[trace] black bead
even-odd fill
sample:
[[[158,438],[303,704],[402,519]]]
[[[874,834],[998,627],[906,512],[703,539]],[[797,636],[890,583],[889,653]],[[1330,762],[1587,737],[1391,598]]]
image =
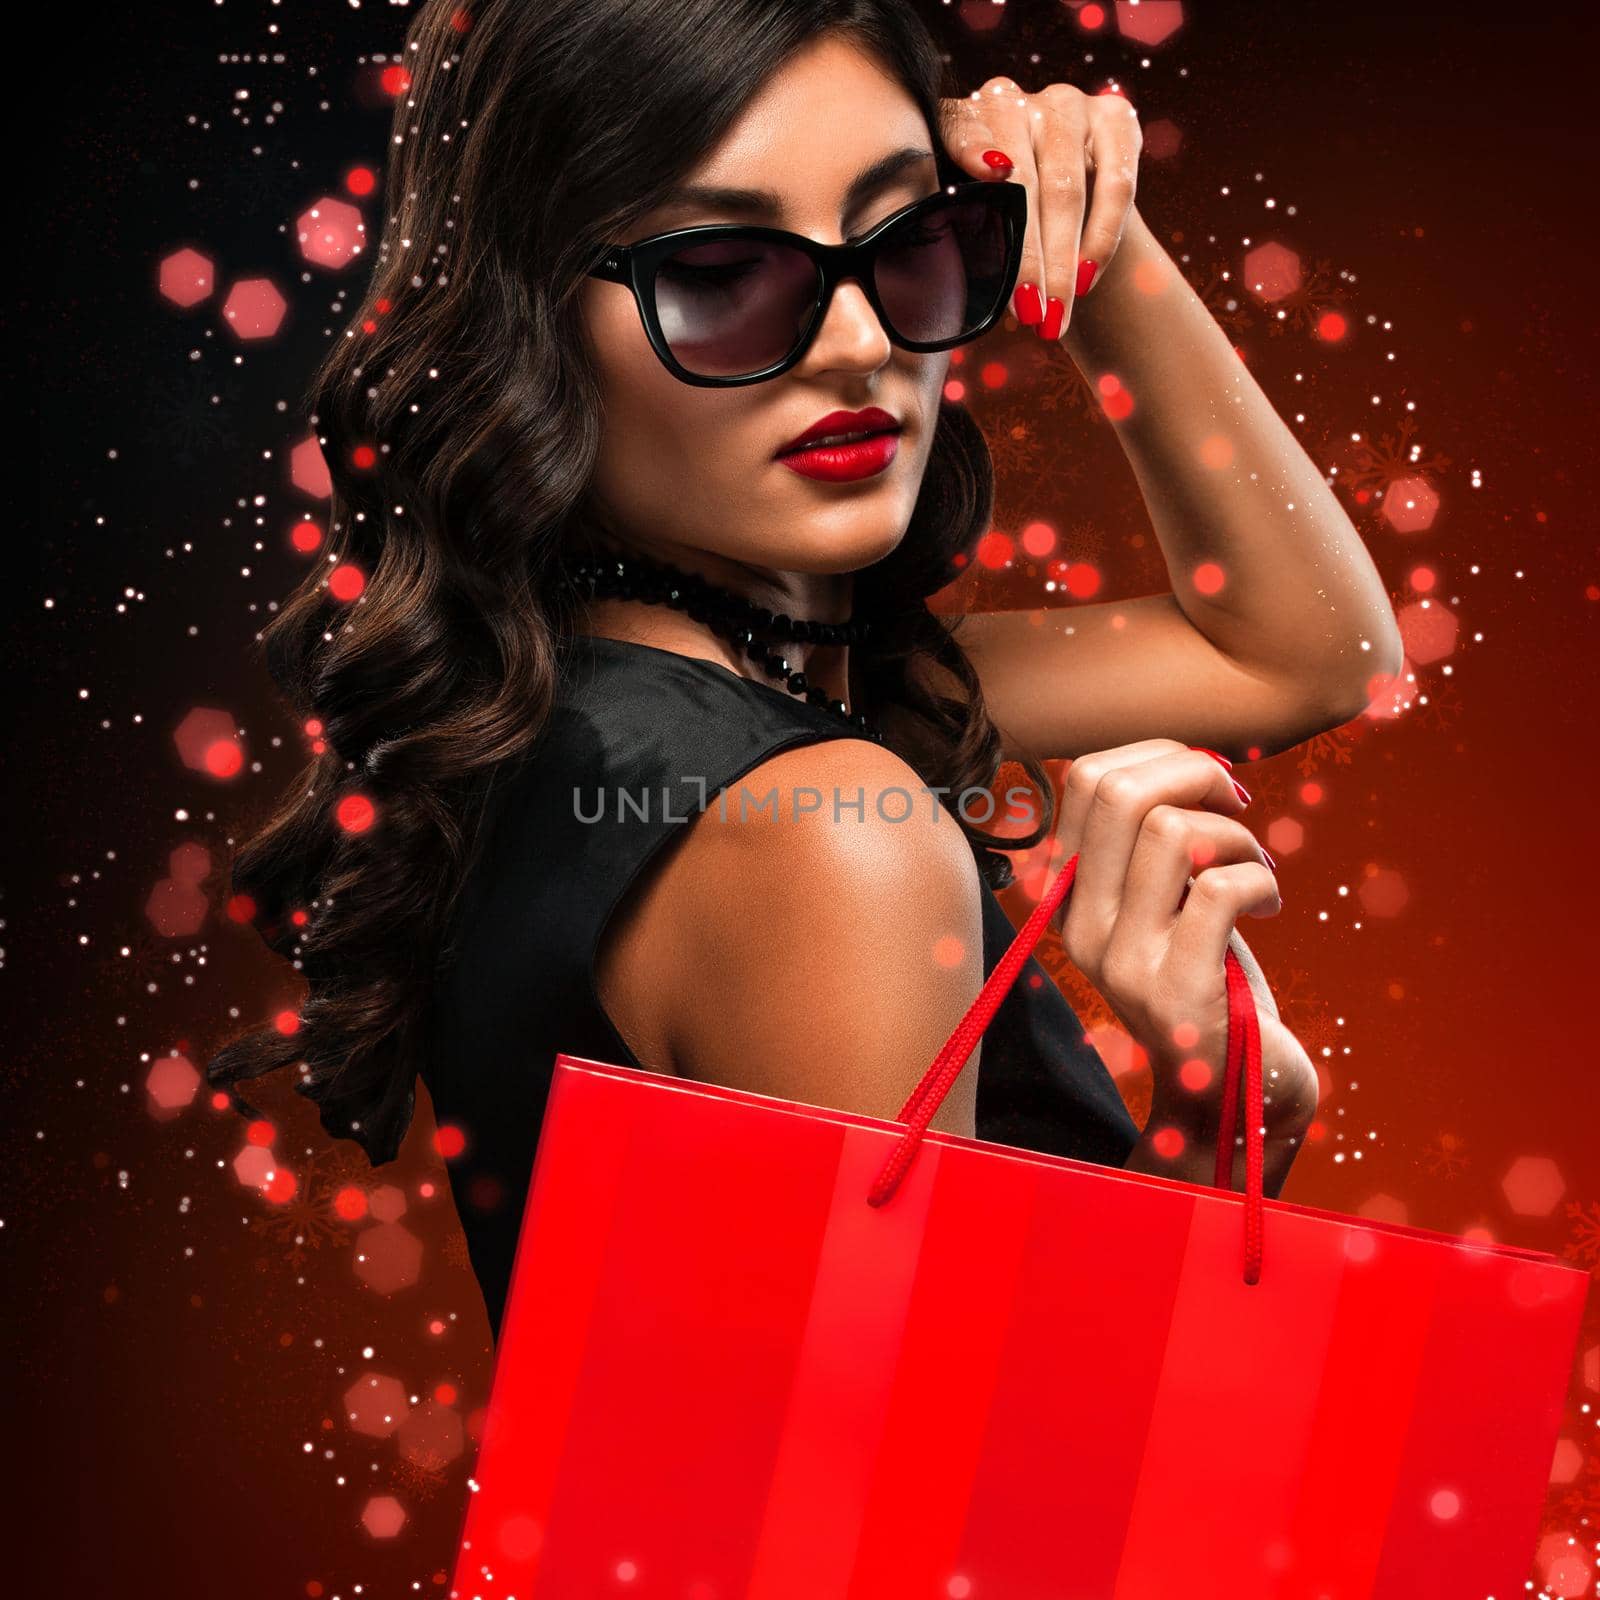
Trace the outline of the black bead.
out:
[[[848,709],[844,702],[836,699],[828,702],[829,708],[842,717],[849,717]]]
[[[788,689],[797,695],[803,695],[808,687],[808,681],[803,671],[797,670],[788,676]]]
[[[825,690],[818,685],[810,685],[805,692],[805,697],[808,702],[818,705],[827,705],[828,697]]]

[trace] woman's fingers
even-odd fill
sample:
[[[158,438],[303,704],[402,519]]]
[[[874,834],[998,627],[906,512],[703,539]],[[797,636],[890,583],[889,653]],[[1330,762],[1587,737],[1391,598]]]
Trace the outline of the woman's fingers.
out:
[[[1165,944],[1193,876],[1233,863],[1255,863],[1270,867],[1262,848],[1245,825],[1233,817],[1161,803],[1147,811],[1130,859],[1119,915],[1110,937],[1111,949],[1124,941]]]
[[[1013,294],[1013,309],[1023,326],[1038,326],[1044,314],[1044,263],[1034,137],[1035,118],[1030,114],[1030,98],[1013,79],[1003,75],[991,78],[967,98],[943,102],[946,113],[942,134],[945,145],[964,170],[976,175],[995,175],[984,157],[985,150],[998,150],[1012,162],[1009,179],[1026,187],[1028,200],[1018,278]]]
[[[1133,202],[1142,137],[1134,107],[1117,93],[1087,96],[1071,84],[1053,83],[1031,95],[1007,75],[996,75],[969,96],[943,101],[941,140],[962,170],[976,178],[1017,181],[1028,191],[1028,208],[1013,308],[1020,322],[1046,339],[1059,340],[1070,323],[1074,299],[1086,293],[1118,248]]]
[[[1080,245],[1076,293],[1083,296],[1111,259],[1120,243],[1136,192],[1138,163],[1142,145],[1142,134],[1134,107],[1119,94],[1098,94],[1087,101],[1090,111],[1088,143],[1093,169],[1092,195]]]
[[[1035,158],[1043,256],[1041,284],[1045,295],[1045,315],[1037,330],[1041,338],[1059,340],[1070,318],[1087,194],[1086,146],[1088,127],[1080,93],[1057,83],[1042,91],[1036,107]]]
[[[1264,916],[1274,914],[1281,905],[1275,878],[1265,863],[1244,862],[1208,868],[1196,877],[1173,926],[1168,955],[1175,967],[1188,970],[1221,971],[1237,918],[1247,913]]]
[[[1062,803],[1058,814],[1056,834],[1064,846],[1067,857],[1079,851],[1090,804],[1101,778],[1118,767],[1151,759],[1160,755],[1178,752],[1188,748],[1174,739],[1152,738],[1082,755],[1071,762],[1065,782]]]
[[[1147,813],[1157,805],[1207,808],[1229,816],[1241,810],[1245,802],[1227,771],[1206,753],[1163,740],[1172,747],[1150,758],[1112,765],[1100,772],[1086,801],[1083,796],[1086,779],[1071,798],[1073,822],[1082,817],[1076,846],[1080,859],[1062,926],[1063,947],[1074,964],[1098,963],[1120,914],[1131,857]],[[1071,791],[1074,772],[1069,771],[1067,788]]]

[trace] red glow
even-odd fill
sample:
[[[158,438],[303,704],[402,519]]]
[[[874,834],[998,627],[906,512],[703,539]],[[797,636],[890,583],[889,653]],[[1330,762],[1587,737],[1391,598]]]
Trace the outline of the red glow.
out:
[[[243,766],[243,754],[237,742],[231,739],[214,741],[206,748],[204,760],[206,769],[214,776],[225,778],[236,775]]]
[[[349,833],[363,833],[371,827],[376,817],[376,810],[370,798],[360,793],[350,793],[341,798],[336,807],[335,814],[339,826]]]
[[[1025,525],[1020,534],[1020,541],[1024,550],[1027,554],[1036,558],[1042,558],[1048,555],[1055,546],[1056,538],[1055,530],[1047,522],[1035,521]]]
[[[995,389],[1002,387],[1007,380],[1008,370],[1004,363],[997,361],[991,361],[983,365],[980,373],[981,381],[986,388]]]
[[[1319,318],[1317,325],[1318,336],[1328,342],[1337,342],[1345,337],[1347,330],[1347,320],[1341,313],[1329,311],[1322,314]]]
[[[358,166],[351,169],[345,176],[345,185],[348,192],[354,195],[363,197],[371,194],[376,186],[376,176],[370,168]]]
[[[371,445],[363,444],[355,447],[351,453],[351,464],[359,470],[369,470],[376,462],[376,452]]]
[[[446,1161],[460,1155],[466,1147],[465,1133],[458,1127],[449,1124],[437,1126],[433,1143],[436,1150]]]
[[[1101,576],[1096,567],[1090,563],[1081,561],[1068,564],[1064,581],[1068,593],[1075,599],[1088,599],[1098,592],[1101,585]]]
[[[293,1173],[284,1168],[277,1168],[261,1189],[267,1201],[282,1205],[292,1199],[298,1190],[298,1182]]]
[[[1320,804],[1326,795],[1322,785],[1314,781],[1308,781],[1300,787],[1299,796],[1302,803],[1308,806],[1315,806]]]
[[[1179,1155],[1185,1147],[1186,1141],[1181,1133],[1174,1127],[1164,1127],[1153,1136],[1152,1143],[1158,1155],[1166,1159],[1173,1159]]]
[[[1201,1058],[1191,1058],[1182,1063],[1179,1074],[1180,1083],[1186,1088],[1194,1092],[1204,1090],[1211,1082],[1214,1076],[1212,1067]]]
[[[342,1220],[351,1222],[359,1220],[366,1215],[368,1208],[367,1198],[364,1191],[354,1186],[346,1186],[338,1191],[333,1198],[332,1205],[336,1215]]]
[[[380,75],[380,84],[384,92],[393,97],[397,97],[409,89],[412,81],[409,72],[402,66],[396,64],[385,67]]]
[[[243,923],[253,920],[257,911],[257,905],[253,898],[247,894],[237,894],[230,897],[226,906],[226,915],[233,921]]]
[[[960,379],[950,379],[945,384],[942,391],[944,399],[951,403],[958,403],[963,400],[966,392],[965,385]]]
[[[1206,595],[1217,594],[1225,585],[1225,575],[1221,566],[1214,562],[1204,562],[1194,569],[1192,580],[1197,591]]]
[[[1106,18],[1102,5],[1090,3],[1082,6],[1077,13],[1077,20],[1080,27],[1087,31],[1096,31],[1104,25]]]
[[[328,588],[336,599],[348,602],[358,598],[365,589],[365,576],[359,567],[349,563],[344,563],[334,568],[328,578]]]
[[[992,570],[997,570],[1007,565],[1012,558],[1014,547],[1013,542],[1009,536],[997,530],[991,530],[980,538],[976,551],[976,557],[980,564]]]
[[[1430,593],[1436,585],[1436,574],[1432,569],[1422,565],[1412,570],[1409,580],[1412,589],[1419,593]]]
[[[270,1122],[264,1119],[250,1121],[246,1130],[246,1140],[248,1144],[260,1147],[269,1147],[275,1141],[275,1128]]]
[[[298,1032],[300,1028],[300,1018],[296,1012],[289,1010],[284,1010],[275,1015],[273,1024],[279,1033],[288,1036],[292,1035]]]
[[[302,554],[312,553],[320,546],[323,536],[322,528],[312,520],[301,520],[291,531],[291,544],[296,551]]]

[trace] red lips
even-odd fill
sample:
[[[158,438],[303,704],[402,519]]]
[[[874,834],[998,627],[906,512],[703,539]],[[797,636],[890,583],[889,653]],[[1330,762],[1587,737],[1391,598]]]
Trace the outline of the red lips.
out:
[[[776,453],[780,457],[790,452],[804,448],[816,440],[830,435],[872,433],[900,430],[901,424],[893,415],[878,407],[869,407],[859,411],[835,410],[820,418],[802,433],[781,447]]]

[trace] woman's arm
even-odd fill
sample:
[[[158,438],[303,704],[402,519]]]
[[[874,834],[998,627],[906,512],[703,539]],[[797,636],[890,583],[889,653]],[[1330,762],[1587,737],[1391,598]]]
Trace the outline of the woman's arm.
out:
[[[1067,758],[1153,735],[1206,746],[1237,758],[1269,755],[1352,718],[1368,703],[1372,678],[1398,672],[1403,650],[1384,586],[1363,543],[1323,478],[1135,208],[1130,210],[1121,245],[1089,294],[1074,303],[1063,343],[1093,386],[1109,374],[1133,403],[1124,417],[1108,406],[1140,486],[1170,573],[1173,593],[1059,609],[967,614],[956,626],[1010,753],[1023,744],[1045,758]],[[1213,567],[1222,575],[1219,588],[1195,580]]]

